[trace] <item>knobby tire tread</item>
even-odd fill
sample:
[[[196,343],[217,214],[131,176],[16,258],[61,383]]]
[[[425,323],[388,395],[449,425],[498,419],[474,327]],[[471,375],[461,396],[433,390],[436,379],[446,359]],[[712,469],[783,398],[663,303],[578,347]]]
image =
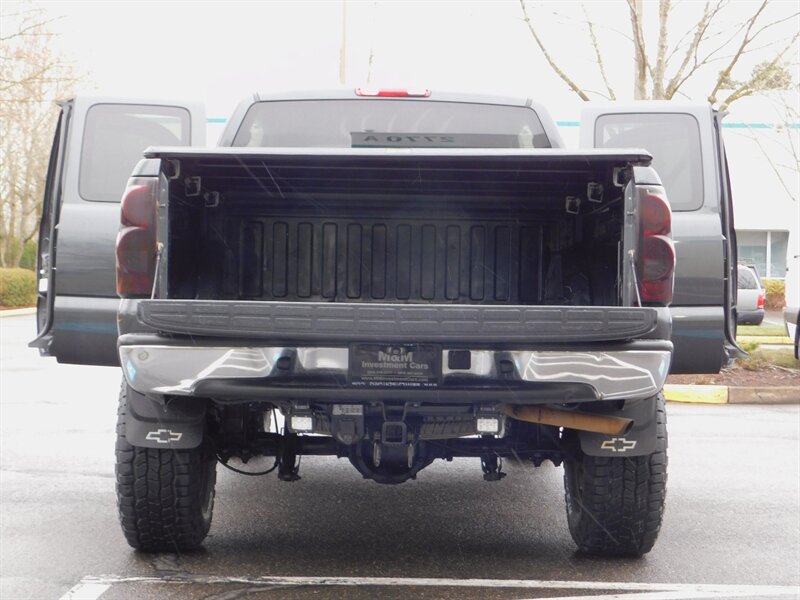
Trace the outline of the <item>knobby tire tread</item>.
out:
[[[660,531],[666,495],[667,469],[667,452],[666,415],[663,395],[656,398],[657,406],[657,449],[650,455],[634,457],[596,457],[583,454],[567,461],[565,465],[565,484],[567,509],[570,532],[581,553],[608,556],[641,556],[651,550]],[[575,488],[582,484],[582,490]]]
[[[194,550],[200,546],[210,528],[215,476],[214,458],[205,444],[195,449],[181,450],[164,450],[131,446],[125,436],[125,421],[127,414],[126,386],[123,381],[118,410],[116,453],[116,486],[120,523],[126,539],[132,548],[152,552],[176,552]],[[212,503],[204,510],[207,501]],[[210,492],[211,500],[206,499]]]

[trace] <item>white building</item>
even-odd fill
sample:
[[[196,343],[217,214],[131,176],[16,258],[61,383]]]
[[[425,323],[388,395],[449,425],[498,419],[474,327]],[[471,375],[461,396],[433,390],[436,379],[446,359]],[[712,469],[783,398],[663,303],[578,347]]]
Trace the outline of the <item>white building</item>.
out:
[[[747,99],[736,102],[725,120],[724,136],[733,192],[739,261],[754,263],[762,277],[783,279],[794,258],[800,254],[800,167],[797,154],[800,150],[800,124],[798,120],[797,94],[793,94],[790,100],[794,105],[788,114],[783,101],[787,97],[764,97]]]

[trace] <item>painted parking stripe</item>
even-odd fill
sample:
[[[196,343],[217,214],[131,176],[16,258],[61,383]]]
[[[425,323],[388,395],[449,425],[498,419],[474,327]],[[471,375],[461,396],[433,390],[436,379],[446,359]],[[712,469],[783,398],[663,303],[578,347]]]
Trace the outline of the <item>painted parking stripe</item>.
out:
[[[756,598],[760,597],[769,598],[776,598],[774,594],[763,595],[754,595],[749,591],[743,591],[740,593],[732,593],[729,591],[724,593],[710,592],[682,591],[671,591],[665,592],[661,592],[640,592],[616,594],[607,594],[603,592],[598,592],[594,594],[577,596],[573,595],[554,597],[547,597],[546,600],[692,600],[719,599],[723,598],[732,600],[738,597],[743,598]],[[534,598],[527,598],[523,600],[541,600]]]
[[[560,600],[583,600],[599,598],[606,600],[617,598],[628,600],[683,600],[708,598],[765,597],[797,597],[800,592],[800,586],[755,585],[677,584],[655,583],[579,581],[491,579],[411,578],[373,577],[233,577],[192,575],[157,577],[123,577],[113,576],[85,577],[60,600],[76,600],[80,598],[98,599],[109,586],[127,584],[170,584],[221,585],[228,584],[262,586],[267,585],[294,586],[344,586],[348,587],[381,586],[480,588],[507,588],[553,590],[574,590],[606,592],[605,594],[577,596],[563,596]],[[638,592],[634,594],[608,595],[607,592]],[[74,595],[78,593],[96,593],[97,595]]]
[[[82,582],[76,585],[60,598],[60,600],[97,600],[106,591],[112,586],[108,583],[102,583],[82,580]]]
[[[716,593],[708,592],[701,593],[681,591],[672,591],[670,592],[645,592],[633,593],[613,594],[609,595],[603,592],[599,592],[591,595],[549,597],[545,600],[697,600],[727,598],[733,598],[736,596],[722,596]],[[540,600],[535,598],[527,598],[523,600]]]

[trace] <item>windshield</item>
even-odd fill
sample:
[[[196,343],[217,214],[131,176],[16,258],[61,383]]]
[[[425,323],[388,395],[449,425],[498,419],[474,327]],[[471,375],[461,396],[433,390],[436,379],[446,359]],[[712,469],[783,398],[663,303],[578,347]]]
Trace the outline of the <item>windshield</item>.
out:
[[[459,102],[373,99],[360,98],[349,100],[302,100],[258,102],[249,109],[234,139],[233,146],[266,147],[312,147],[485,148],[547,148],[551,145],[535,112],[527,107]]]

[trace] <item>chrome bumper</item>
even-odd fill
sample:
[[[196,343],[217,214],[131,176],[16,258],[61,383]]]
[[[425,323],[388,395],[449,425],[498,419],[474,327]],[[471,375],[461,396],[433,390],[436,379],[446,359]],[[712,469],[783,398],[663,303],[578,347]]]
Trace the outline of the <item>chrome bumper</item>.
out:
[[[267,388],[271,379],[279,377],[278,360],[290,354],[294,356],[301,372],[308,375],[325,374],[347,375],[349,356],[347,348],[231,347],[197,347],[150,345],[122,345],[119,349],[121,365],[128,384],[142,394],[191,396],[198,383],[208,380],[235,380],[260,379]],[[471,354],[471,368],[467,370],[451,370],[447,368],[449,350],[443,350],[442,386],[446,387],[448,380],[468,381],[476,386],[503,385],[496,368],[498,354],[512,363],[518,379],[527,382],[586,384],[594,389],[598,398],[605,400],[648,398],[659,392],[663,386],[669,369],[670,351],[642,350],[573,352],[567,351],[509,351],[473,350]],[[391,395],[391,390],[374,390],[375,395]]]

